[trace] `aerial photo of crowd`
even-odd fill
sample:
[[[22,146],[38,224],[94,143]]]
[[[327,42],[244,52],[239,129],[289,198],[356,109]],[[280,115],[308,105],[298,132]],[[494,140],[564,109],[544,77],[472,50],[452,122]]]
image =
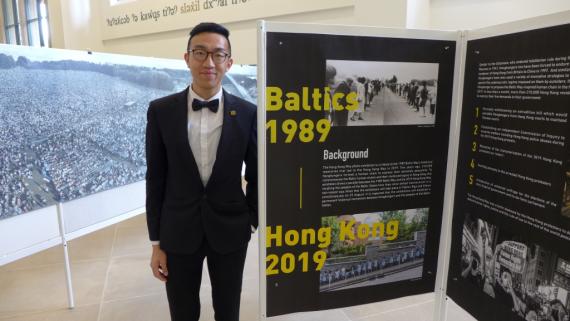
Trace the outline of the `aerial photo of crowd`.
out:
[[[0,142],[0,186],[4,186],[0,198],[0,219],[24,213],[59,202],[64,202],[116,187],[136,182],[144,179],[146,168],[144,149],[146,110],[151,100],[183,89],[188,83],[190,74],[186,69],[173,70],[121,65],[110,62],[105,64],[67,60],[34,61],[22,56],[5,55],[0,52]],[[235,81],[229,85],[234,93],[248,92]]]

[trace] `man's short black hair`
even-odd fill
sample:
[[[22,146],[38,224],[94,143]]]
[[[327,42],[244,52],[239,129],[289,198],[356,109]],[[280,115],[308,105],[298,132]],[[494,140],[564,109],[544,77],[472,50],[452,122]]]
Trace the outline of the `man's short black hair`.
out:
[[[229,38],[230,33],[228,29],[221,25],[216,23],[210,22],[202,22],[194,27],[190,32],[190,36],[187,45],[187,50],[190,50],[190,46],[192,38],[197,35],[203,33],[207,32],[220,34],[225,37],[228,43],[229,50],[231,55],[231,44]]]

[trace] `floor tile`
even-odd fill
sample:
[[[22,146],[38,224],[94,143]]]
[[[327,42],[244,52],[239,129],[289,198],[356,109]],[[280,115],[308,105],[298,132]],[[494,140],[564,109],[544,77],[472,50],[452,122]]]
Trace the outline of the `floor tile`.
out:
[[[395,320],[402,321],[433,321],[433,304],[427,303],[423,303],[412,306],[405,307],[401,307],[395,310],[385,312],[359,319],[353,319],[356,321],[384,321],[382,320],[391,321]]]
[[[258,287],[256,283],[255,286],[250,286],[247,288],[244,286],[241,297],[240,320],[249,321],[257,321],[259,313],[259,302]]]
[[[88,234],[72,240],[68,242],[68,245],[70,261],[77,262],[90,260],[107,259],[111,256],[111,251],[115,235],[116,226],[110,226],[93,233]]]
[[[68,306],[67,293],[64,265],[60,264],[27,269],[3,272],[0,276],[0,318],[4,318],[8,316],[43,311],[51,311],[64,309]],[[104,261],[95,261],[87,263],[72,263],[72,276],[76,307],[100,303],[108,262]]]
[[[148,237],[148,233],[145,228],[129,226],[123,227],[118,226],[117,228],[115,242],[113,246],[112,257],[121,256],[131,254],[143,253],[147,254],[149,258],[152,252],[152,247]]]
[[[125,227],[141,227],[146,231],[147,226],[146,223],[146,216],[143,212],[143,214],[140,214],[128,219],[116,224],[116,226],[120,228]]]
[[[32,255],[0,267],[0,271],[12,271],[22,269],[36,268],[41,266],[56,265],[61,265],[64,261],[64,254],[62,245],[58,245]]]
[[[351,320],[358,320],[370,316],[388,312],[396,309],[400,309],[420,304],[426,303],[433,306],[434,297],[433,293],[424,294],[404,297],[396,299],[361,305],[344,308],[342,309]]]
[[[110,263],[108,277],[103,300],[106,302],[135,297],[142,295],[159,294],[164,292],[165,287],[163,283],[155,279],[149,266],[150,260],[150,256],[145,253],[112,258]]]
[[[167,300],[165,294],[157,294],[153,295],[150,295],[103,303],[101,310],[101,315],[99,321],[169,321],[170,319]]]
[[[26,314],[21,316],[11,317],[8,319],[0,319],[0,320],[5,321],[76,321],[98,321],[99,305],[97,304],[95,305],[85,306],[72,309],[60,309],[48,311],[32,314]]]
[[[301,321],[299,320],[308,321],[351,321],[344,313],[341,309],[335,309],[334,310],[330,310],[311,312],[297,313],[280,316],[268,318],[267,321]]]

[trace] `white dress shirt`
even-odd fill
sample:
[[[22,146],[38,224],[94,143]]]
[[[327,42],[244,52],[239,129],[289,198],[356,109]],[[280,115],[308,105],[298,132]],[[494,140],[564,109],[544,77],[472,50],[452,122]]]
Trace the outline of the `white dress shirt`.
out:
[[[207,101],[218,99],[220,102],[218,110],[216,113],[207,108],[203,108],[197,111],[192,110],[192,102],[194,98],[202,101],[206,101],[194,92],[190,86],[188,94],[188,124],[187,128],[188,134],[188,140],[204,186],[206,185],[211,175],[221,135],[222,129],[224,109],[223,108],[223,97],[221,87],[218,93],[209,99]]]
[[[187,126],[188,140],[201,177],[202,182],[205,187],[211,175],[217,152],[222,130],[223,120],[223,93],[222,89],[215,95],[208,100],[219,99],[219,107],[216,113],[207,108],[196,111],[192,110],[192,101],[195,99],[206,101],[194,92],[190,86],[188,94],[188,105]],[[159,245],[160,241],[151,241],[151,245]]]

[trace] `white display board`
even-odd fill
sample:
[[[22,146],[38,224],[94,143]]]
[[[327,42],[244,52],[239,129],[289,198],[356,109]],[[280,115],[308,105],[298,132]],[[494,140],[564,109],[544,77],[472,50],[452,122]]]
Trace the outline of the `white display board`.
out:
[[[17,260],[30,255],[62,243],[62,239],[60,231],[57,210],[55,205],[53,205],[22,215],[9,218],[2,221],[0,225],[0,266]]]
[[[88,233],[90,230],[94,231],[102,228],[101,224],[111,225],[117,222],[116,217],[120,215],[119,221],[144,212],[145,198],[145,182],[141,181],[133,184],[119,187],[114,189],[91,195],[62,204],[65,220],[65,233],[73,236],[72,238]]]

